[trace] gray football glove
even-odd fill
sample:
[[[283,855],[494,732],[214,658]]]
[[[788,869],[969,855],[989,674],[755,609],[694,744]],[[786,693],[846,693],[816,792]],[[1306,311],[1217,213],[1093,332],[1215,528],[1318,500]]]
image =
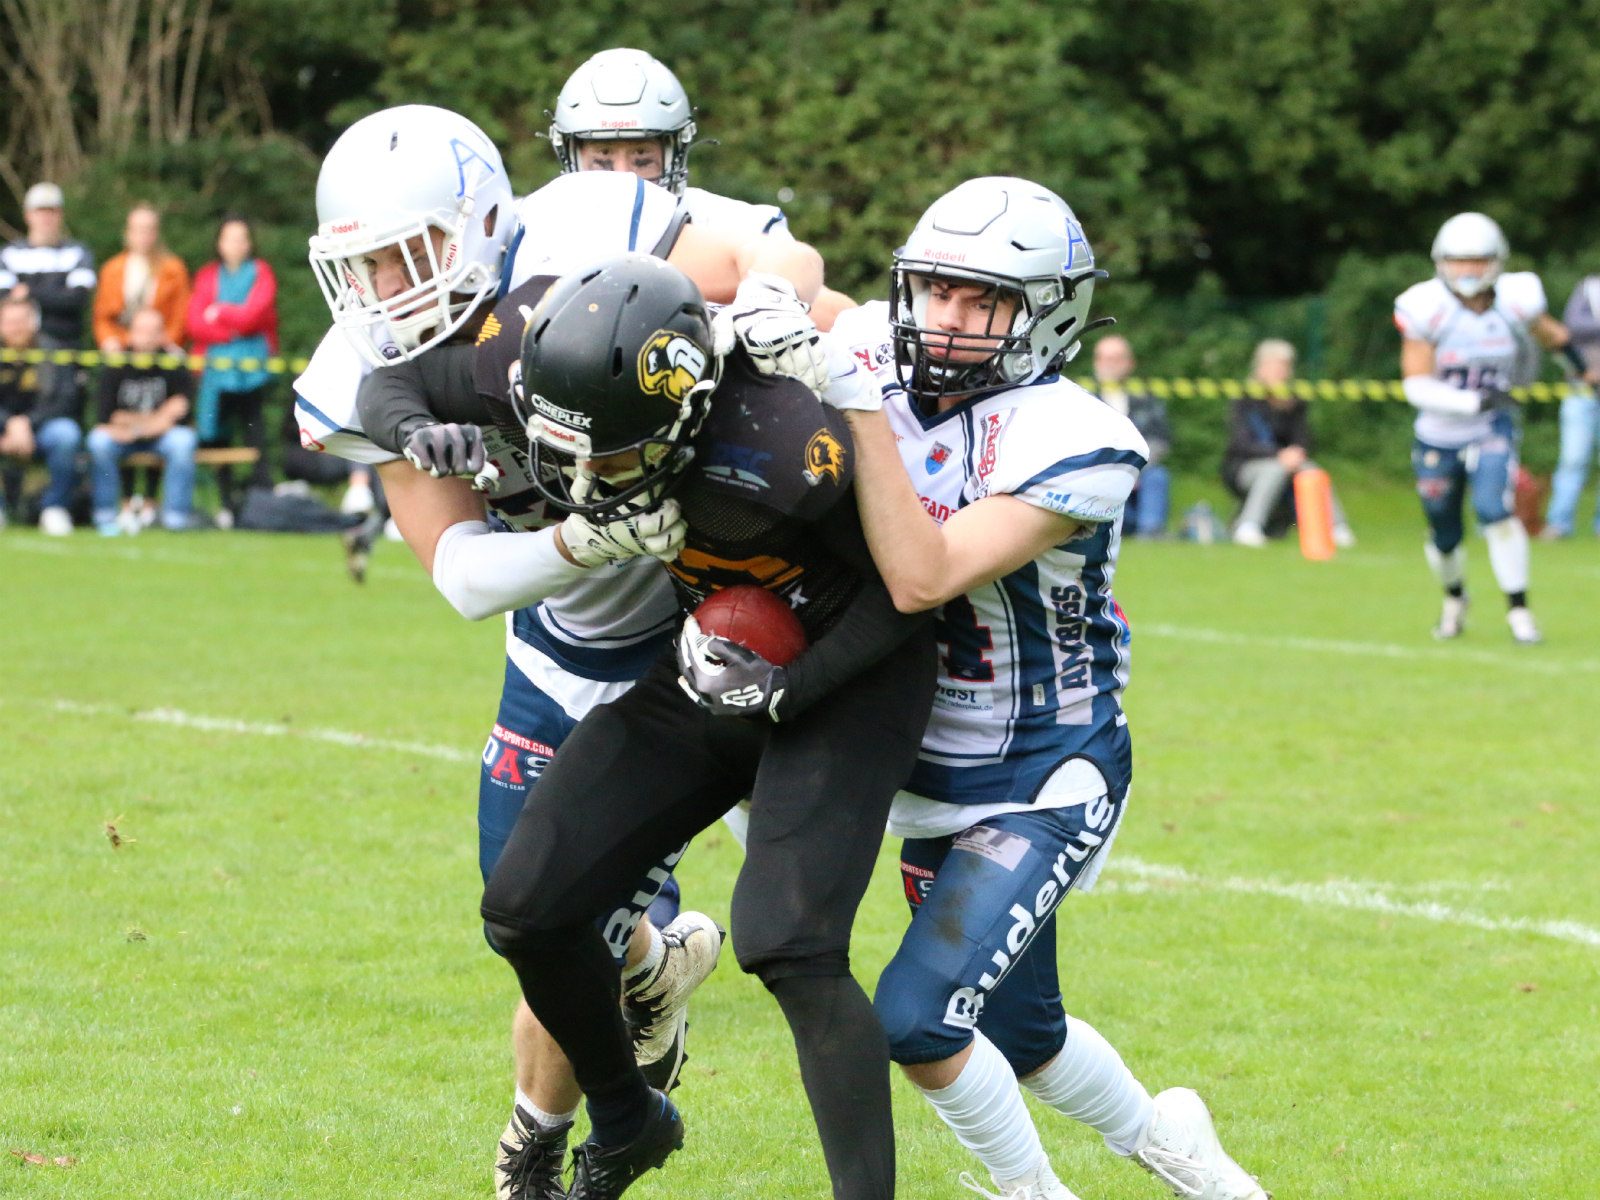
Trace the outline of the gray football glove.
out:
[[[582,566],[592,568],[606,563],[647,556],[669,561],[676,558],[684,543],[687,528],[676,500],[668,499],[654,509],[631,512],[607,522],[597,522],[579,513],[571,513],[561,525],[561,538],[573,560]]]
[[[476,425],[432,423],[419,426],[408,433],[403,446],[404,455],[417,469],[428,472],[434,478],[459,475],[476,476],[482,469],[486,458],[481,431]]]
[[[743,346],[758,371],[765,375],[781,375],[796,378],[821,397],[827,387],[829,376],[827,356],[806,305],[798,299],[792,284],[781,276],[753,272],[740,283],[732,303],[720,311],[713,322],[713,346],[718,355],[728,353],[735,341]]]
[[[705,634],[692,614],[685,621],[677,646],[680,685],[691,700],[717,716],[766,716],[775,723],[779,720],[778,709],[787,689],[787,670],[769,662],[756,652],[729,640]]]

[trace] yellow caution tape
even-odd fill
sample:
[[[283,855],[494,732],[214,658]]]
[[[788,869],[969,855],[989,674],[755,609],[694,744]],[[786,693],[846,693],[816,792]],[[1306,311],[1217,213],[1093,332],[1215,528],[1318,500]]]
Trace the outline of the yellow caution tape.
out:
[[[1265,398],[1271,395],[1290,395],[1307,400],[1405,400],[1400,380],[1297,380],[1276,389],[1253,380],[1198,378],[1129,378],[1119,385],[1128,394],[1148,394],[1163,400]],[[0,362],[50,363],[83,366],[187,367],[198,372],[206,367],[298,375],[308,367],[309,359],[282,357],[234,359],[205,356],[35,349],[23,351],[0,348]],[[1559,400],[1585,385],[1570,383],[1554,384],[1538,382],[1509,390],[1517,400],[1543,402]],[[1081,377],[1076,381],[1087,390],[1098,394],[1101,386],[1091,377]]]
[[[247,371],[263,370],[274,375],[302,373],[309,364],[309,359],[280,357],[235,359],[219,356],[184,355],[40,349],[18,350],[0,348],[0,362],[52,363],[58,365],[75,365],[85,367],[106,366],[117,367],[129,365],[139,368],[159,367],[165,369],[184,367],[197,371],[210,367],[221,369],[236,368]]]
[[[1295,380],[1286,385],[1271,387],[1254,380],[1195,378],[1129,378],[1116,386],[1130,395],[1147,394],[1160,399],[1215,399],[1266,398],[1270,396],[1292,396],[1306,400],[1405,400],[1403,386],[1399,380]],[[1525,386],[1508,389],[1517,400],[1544,402],[1559,400],[1575,392],[1584,393],[1586,385],[1573,382],[1554,384],[1538,382]],[[1091,377],[1081,377],[1075,381],[1087,390],[1099,394],[1102,386]]]

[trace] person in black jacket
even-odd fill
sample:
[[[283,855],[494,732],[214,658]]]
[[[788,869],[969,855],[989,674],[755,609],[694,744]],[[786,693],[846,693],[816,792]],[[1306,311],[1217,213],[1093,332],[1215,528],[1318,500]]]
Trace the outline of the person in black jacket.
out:
[[[0,291],[19,299],[31,299],[38,305],[42,318],[38,344],[46,348],[81,349],[84,343],[84,317],[92,302],[96,279],[94,256],[84,244],[64,236],[63,195],[56,183],[40,182],[27,189],[23,205],[28,237],[0,248]]]
[[[103,537],[138,529],[119,522],[120,484],[119,467],[124,456],[135,451],[154,452],[163,460],[163,502],[160,521],[167,530],[178,531],[190,528],[198,435],[189,420],[194,392],[193,376],[186,366],[128,365],[104,368],[99,379],[97,422],[86,440],[92,461],[94,522]],[[159,310],[145,309],[133,314],[128,331],[130,353],[151,356],[163,350],[166,324]]]
[[[1230,436],[1221,470],[1225,485],[1244,501],[1234,524],[1233,539],[1236,544],[1254,547],[1265,545],[1269,528],[1281,532],[1292,520],[1292,498],[1287,486],[1297,472],[1317,467],[1309,457],[1310,435],[1307,403],[1286,390],[1294,374],[1295,352],[1290,342],[1267,338],[1256,347],[1250,379],[1276,391],[1265,398],[1243,398],[1232,401],[1230,412]],[[1336,496],[1333,500],[1335,543],[1341,547],[1353,546],[1355,539]]]
[[[0,525],[4,525],[7,508],[16,509],[22,485],[21,465],[40,457],[46,461],[50,479],[41,501],[40,529],[48,535],[69,535],[74,527],[67,509],[77,482],[76,455],[83,437],[75,416],[80,403],[75,370],[49,362],[28,362],[21,356],[39,349],[40,309],[32,299],[0,298],[0,346],[18,357],[0,363],[0,457],[5,460],[5,499],[0,504]]]

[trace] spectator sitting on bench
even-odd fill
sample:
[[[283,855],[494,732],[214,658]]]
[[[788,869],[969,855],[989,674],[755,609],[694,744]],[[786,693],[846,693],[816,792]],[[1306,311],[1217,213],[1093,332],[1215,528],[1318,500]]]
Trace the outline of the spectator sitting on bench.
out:
[[[126,455],[138,451],[157,454],[163,461],[164,475],[161,523],[168,530],[184,530],[192,527],[191,511],[198,437],[193,427],[186,423],[191,411],[192,377],[186,366],[130,365],[104,368],[99,381],[98,423],[86,439],[92,462],[93,513],[97,529],[104,537],[137,530],[137,521],[120,521],[120,463]],[[135,312],[128,329],[129,353],[138,355],[159,353],[167,339],[163,314],[150,308]]]
[[[1231,402],[1230,433],[1222,470],[1224,484],[1243,501],[1232,532],[1234,543],[1255,548],[1264,545],[1269,535],[1280,536],[1293,521],[1293,497],[1288,485],[1296,473],[1317,467],[1309,457],[1310,436],[1307,403],[1287,390],[1294,376],[1295,349],[1283,339],[1266,339],[1255,348],[1250,379],[1272,389],[1266,398],[1240,398]],[[1332,499],[1335,543],[1343,549],[1356,542],[1336,495]]]
[[[70,366],[17,361],[0,363],[0,457],[3,461],[4,499],[0,501],[0,526],[5,525],[7,504],[15,507],[19,503],[22,483],[22,465],[42,457],[48,466],[49,482],[43,495],[39,524],[45,534],[64,537],[74,531],[68,508],[77,482],[76,455],[83,437],[75,415],[79,407],[76,372]],[[0,299],[0,347],[19,352],[39,348],[40,308],[32,299],[9,296]]]

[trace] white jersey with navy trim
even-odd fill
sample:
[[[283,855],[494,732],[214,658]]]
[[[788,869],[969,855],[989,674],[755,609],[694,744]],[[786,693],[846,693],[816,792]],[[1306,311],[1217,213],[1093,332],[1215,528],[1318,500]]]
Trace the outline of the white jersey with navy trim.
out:
[[[683,201],[695,225],[708,230],[742,234],[763,234],[793,241],[784,212],[775,206],[749,203],[691,186],[685,189]]]
[[[1394,321],[1404,337],[1427,342],[1435,347],[1435,377],[1461,389],[1509,388],[1530,382],[1537,377],[1540,351],[1529,330],[1529,324],[1548,309],[1541,279],[1529,271],[1502,274],[1494,285],[1492,305],[1482,313],[1473,312],[1437,277],[1411,287],[1395,300]],[[1461,414],[1420,409],[1414,425],[1417,439],[1442,448],[1461,448],[1489,435],[1495,413]]]
[[[584,267],[601,258],[626,252],[652,253],[670,229],[681,202],[673,194],[630,173],[594,171],[562,174],[518,203],[516,213],[520,230],[506,290],[513,290],[537,275],[559,276]]]
[[[636,680],[656,657],[679,622],[679,610],[668,575],[657,559],[640,558],[597,568],[541,603],[507,615],[507,653],[525,674],[570,711],[581,717],[592,681]],[[333,328],[323,340],[306,371],[295,381],[297,418],[303,445],[361,463],[378,464],[402,460],[371,442],[362,430],[356,403],[360,383],[373,368],[349,345],[342,331]],[[564,519],[565,514],[551,510],[534,486],[526,449],[512,444],[492,425],[482,427],[486,455],[502,476],[485,500],[492,518],[501,528],[526,531],[543,529]]]
[[[962,508],[991,495],[1008,495],[1092,525],[1091,531],[1042,555],[1000,579],[944,604],[936,628],[942,651],[935,704],[908,792],[952,805],[1027,804],[1054,768],[1075,754],[1101,759],[1101,750],[1125,724],[1119,697],[1128,680],[1131,638],[1127,622],[1111,593],[1124,505],[1148,456],[1147,444],[1129,420],[1078,386],[1058,377],[972,397],[933,417],[924,417],[894,380],[885,305],[843,312],[834,332],[885,383],[885,408],[905,466],[925,510],[941,524]]]

